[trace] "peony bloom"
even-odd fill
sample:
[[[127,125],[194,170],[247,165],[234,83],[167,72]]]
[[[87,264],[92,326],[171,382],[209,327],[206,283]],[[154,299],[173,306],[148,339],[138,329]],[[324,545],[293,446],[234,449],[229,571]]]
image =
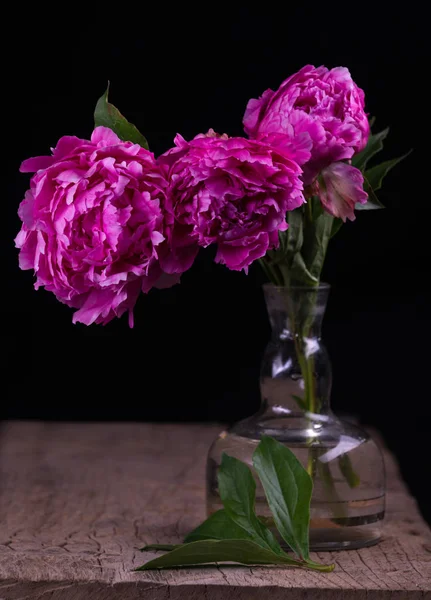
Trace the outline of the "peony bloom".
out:
[[[334,216],[346,221],[346,219],[355,220],[354,208],[356,203],[365,204],[369,195],[363,190],[364,179],[360,170],[342,162],[336,162],[325,168],[321,172],[313,187],[326,211]]]
[[[350,158],[365,147],[369,134],[369,124],[364,108],[364,93],[353,81],[347,68],[339,67],[330,70],[322,66],[318,68],[308,65],[284,81],[276,92],[267,89],[259,99],[251,99],[247,106],[243,122],[246,133],[252,138],[258,139],[269,134],[283,134],[288,147],[297,145],[304,146],[307,136],[310,141],[310,157],[303,166],[305,186],[311,184],[320,171],[334,162]],[[282,137],[278,143],[283,144]]]
[[[133,327],[133,308],[141,290],[146,292],[154,285],[167,283],[159,265],[159,253],[166,254],[166,233],[168,225],[163,209],[166,197],[167,182],[152,153],[131,142],[122,142],[109,128],[99,127],[94,130],[90,141],[68,136],[61,138],[50,157],[31,158],[22,163],[21,172],[37,172],[31,179],[31,186],[20,206],[19,213],[23,225],[15,241],[20,250],[19,261],[21,269],[34,269],[36,277],[35,288],[43,286],[54,293],[61,302],[78,309],[73,316],[73,322],[105,323],[129,310],[129,324]]]
[[[219,136],[210,130],[207,135],[200,135],[187,143],[179,134],[175,139],[176,146],[160,158],[160,162],[166,166],[169,183],[167,206],[175,220],[172,235],[172,252],[162,264],[165,271],[175,272],[185,259],[191,264],[200,246],[206,247],[213,243],[217,244],[216,260],[234,270],[246,269],[255,260],[265,255],[267,250],[278,246],[278,232],[287,229],[286,211],[295,209],[304,202],[301,178],[302,170],[286,151],[280,151],[267,144],[242,138],[229,138],[225,135]]]

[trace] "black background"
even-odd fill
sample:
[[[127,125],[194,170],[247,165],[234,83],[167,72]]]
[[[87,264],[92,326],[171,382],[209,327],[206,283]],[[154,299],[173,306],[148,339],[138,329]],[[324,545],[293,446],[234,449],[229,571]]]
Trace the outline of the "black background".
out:
[[[362,422],[378,427],[398,458],[404,474],[427,519],[431,520],[427,473],[429,478],[430,366],[429,228],[431,220],[429,172],[426,141],[429,134],[429,57],[425,15],[412,3],[385,11],[364,4],[341,8],[315,7],[306,3],[298,7],[263,4],[259,7],[163,7],[151,10],[124,6],[121,12],[102,7],[95,18],[76,7],[60,16],[48,10],[22,10],[5,28],[3,59],[3,97],[7,106],[2,118],[3,146],[3,178],[9,186],[2,199],[7,225],[2,234],[3,293],[2,414],[4,418],[234,421],[254,412],[259,404],[258,369],[269,330],[260,284],[264,281],[257,267],[247,276],[214,264],[212,250],[203,252],[178,286],[141,297],[135,312],[135,329],[129,330],[126,317],[105,327],[71,325],[72,311],[45,291],[33,291],[33,273],[19,271],[13,241],[20,225],[16,212],[30,178],[17,172],[21,159],[47,153],[62,134],[90,137],[94,104],[111,80],[111,101],[145,133],[156,156],[169,148],[177,131],[189,138],[210,128],[233,135],[242,135],[242,118],[248,98],[259,96],[267,87],[277,88],[282,80],[305,64],[349,67],[356,82],[366,91],[368,113],[377,117],[377,129],[392,126],[383,159],[399,155],[413,147],[414,153],[388,177],[380,197],[388,209],[358,215],[356,222],[345,225],[330,246],[323,279],[333,285],[323,332],[334,368],[333,408],[338,412],[355,414]]]

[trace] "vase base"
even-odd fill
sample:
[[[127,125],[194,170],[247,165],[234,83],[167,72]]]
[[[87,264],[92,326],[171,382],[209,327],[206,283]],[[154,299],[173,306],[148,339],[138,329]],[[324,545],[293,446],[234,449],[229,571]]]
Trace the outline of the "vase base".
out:
[[[382,537],[379,535],[378,537],[371,539],[358,540],[332,541],[327,541],[312,543],[310,547],[310,551],[315,552],[331,552],[336,551],[355,550],[376,545],[381,541]]]
[[[382,487],[382,464],[380,452],[368,435],[349,424],[329,418],[321,424],[318,447],[312,452],[313,492],[310,509],[310,549],[314,551],[331,551],[361,548],[374,545],[380,541],[385,510],[385,496]],[[207,516],[223,508],[218,489],[217,475],[223,453],[235,457],[248,465],[254,474],[253,455],[259,441],[256,429],[262,427],[289,447],[304,466],[309,465],[310,447],[306,445],[306,431],[302,427],[302,419],[292,418],[272,420],[270,429],[267,421],[243,422],[233,430],[221,433],[210,450],[207,463]],[[260,481],[256,477],[255,511],[260,520],[273,531],[281,545],[282,540],[279,536]],[[343,447],[348,449],[350,471],[355,474],[355,479],[346,476],[345,464],[339,461],[340,451]],[[241,428],[245,430],[248,425],[253,437],[246,437],[235,432]]]
[[[364,525],[360,527],[336,529],[320,529],[310,531],[310,550],[317,552],[348,550],[353,550],[376,545],[381,539],[381,534],[380,527],[371,527]]]

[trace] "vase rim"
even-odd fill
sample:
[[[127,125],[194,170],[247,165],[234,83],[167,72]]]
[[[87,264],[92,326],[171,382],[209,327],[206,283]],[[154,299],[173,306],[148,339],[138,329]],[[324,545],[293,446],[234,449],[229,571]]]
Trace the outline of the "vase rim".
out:
[[[287,291],[291,290],[300,291],[316,291],[314,290],[323,291],[329,291],[332,286],[328,283],[324,282],[320,282],[318,285],[314,286],[301,285],[281,286],[270,283],[263,284],[263,289],[267,290],[274,289],[280,291]]]

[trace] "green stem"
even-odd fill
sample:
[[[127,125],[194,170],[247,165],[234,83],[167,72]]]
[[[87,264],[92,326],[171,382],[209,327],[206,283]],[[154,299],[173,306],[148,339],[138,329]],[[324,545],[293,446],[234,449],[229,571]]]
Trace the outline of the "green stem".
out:
[[[296,325],[293,315],[290,315],[292,333],[294,341],[296,355],[299,363],[304,384],[304,402],[308,412],[316,412],[317,404],[314,375],[314,368],[313,359],[310,357],[306,357],[302,347],[304,343],[304,338],[307,337],[307,332],[299,332]]]
[[[283,275],[279,265],[275,263],[266,256],[260,259],[259,258],[259,263],[265,274],[268,278],[270,282],[277,286],[284,286],[285,284]]]
[[[313,480],[313,482],[316,475],[317,461],[317,459],[316,448],[310,447],[308,453],[307,463],[307,467],[306,469],[308,473]]]
[[[341,472],[348,484],[350,488],[356,488],[360,483],[360,479],[353,467],[350,457],[346,454],[342,454],[338,459],[339,467]]]
[[[313,362],[312,357],[307,357],[304,351],[304,339],[308,336],[308,331],[301,331],[296,322],[295,316],[292,309],[290,312],[291,329],[295,347],[296,356],[300,367],[304,385],[304,404],[307,412],[312,413],[316,412],[317,406]],[[307,471],[314,480],[316,465],[316,458],[314,450],[310,446],[307,463]],[[308,445],[311,446],[313,440],[311,437],[308,441]]]

